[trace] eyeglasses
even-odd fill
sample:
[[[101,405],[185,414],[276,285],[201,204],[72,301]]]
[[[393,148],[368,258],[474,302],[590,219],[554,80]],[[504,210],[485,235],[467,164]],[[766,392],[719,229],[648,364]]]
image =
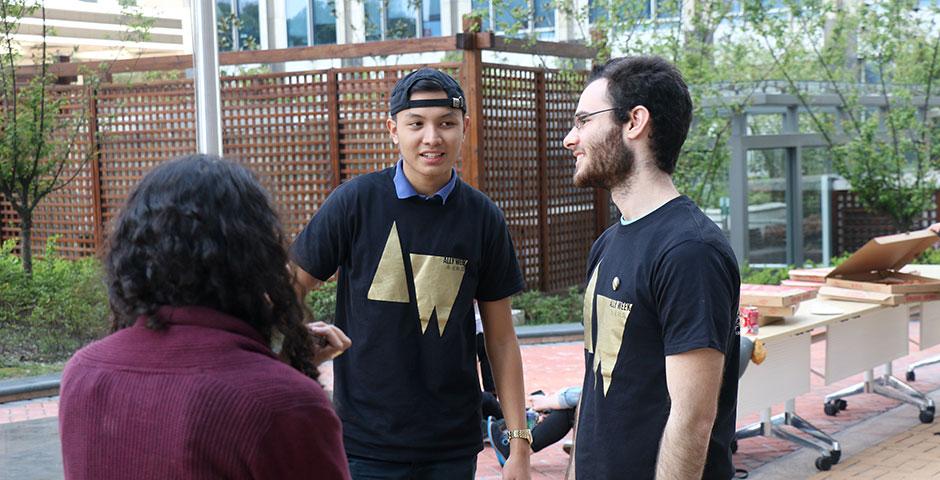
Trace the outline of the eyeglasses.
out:
[[[587,113],[575,114],[573,121],[573,126],[575,129],[580,130],[591,116],[615,110],[617,108],[615,107],[605,109]]]

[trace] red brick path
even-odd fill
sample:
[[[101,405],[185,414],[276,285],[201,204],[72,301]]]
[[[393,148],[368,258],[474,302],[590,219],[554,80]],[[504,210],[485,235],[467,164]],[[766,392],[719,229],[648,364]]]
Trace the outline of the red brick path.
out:
[[[580,384],[583,376],[583,343],[577,342],[522,346],[527,392],[539,389],[549,393],[570,385]],[[860,374],[854,377],[825,387],[821,378],[814,376],[812,380],[813,391],[795,400],[797,413],[824,431],[831,434],[897,406],[898,402],[876,395],[864,394],[848,398],[849,407],[836,417],[826,417],[821,406],[825,395],[862,380]],[[791,444],[778,440],[759,437],[741,441],[734,459],[738,467],[752,470],[794,450]],[[558,443],[532,456],[533,480],[557,479],[562,477],[569,457]],[[57,415],[58,398],[42,400],[5,408],[0,404],[0,423],[9,423],[53,416]],[[477,479],[500,479],[500,469],[492,451],[487,447],[479,456]],[[940,388],[940,365],[921,368],[917,373],[918,381],[912,384],[921,391],[928,392]],[[908,364],[924,357],[940,354],[940,346],[920,353],[912,342],[911,355],[894,362],[894,373],[902,379]],[[812,367],[821,371],[824,363],[825,340],[812,345]],[[328,385],[332,384],[332,369],[326,365],[321,380]],[[916,340],[918,331],[916,325],[912,324],[910,336]],[[753,415],[745,419],[740,426],[757,420],[757,416]],[[860,452],[843,452],[843,458],[847,459]],[[916,418],[918,413],[914,407],[910,407],[911,418]],[[773,410],[775,414],[783,410],[783,405],[778,405]]]

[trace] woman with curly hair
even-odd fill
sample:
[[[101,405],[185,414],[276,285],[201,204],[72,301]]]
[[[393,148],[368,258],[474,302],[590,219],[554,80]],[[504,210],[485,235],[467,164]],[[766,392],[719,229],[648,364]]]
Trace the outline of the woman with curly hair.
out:
[[[285,235],[267,194],[247,169],[217,158],[199,155],[164,163],[148,173],[132,193],[113,227],[105,262],[114,333],[76,353],[66,367],[61,384],[60,423],[65,474],[69,479],[262,478],[349,478],[340,423],[317,379],[317,363],[346,349],[350,341],[335,328],[315,323],[311,334],[289,270]],[[317,347],[316,336],[325,340],[325,347]]]

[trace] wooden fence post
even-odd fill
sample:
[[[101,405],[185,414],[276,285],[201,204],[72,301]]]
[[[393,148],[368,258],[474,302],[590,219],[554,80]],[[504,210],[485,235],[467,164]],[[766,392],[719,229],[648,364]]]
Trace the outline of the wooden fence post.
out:
[[[341,181],[340,137],[339,131],[338,82],[338,74],[332,67],[327,73],[327,102],[330,144],[329,148],[330,154],[332,173],[332,185],[334,189],[340,185]]]
[[[480,16],[463,15],[463,30],[467,40],[463,46],[463,58],[460,70],[460,82],[465,95],[467,110],[470,120],[468,131],[462,148],[462,177],[464,181],[482,191],[485,187],[483,120],[482,83],[482,54],[475,41],[475,33],[481,31],[482,20]]]
[[[538,172],[539,198],[538,211],[540,283],[539,288],[543,292],[548,291],[551,284],[550,265],[549,261],[551,250],[548,220],[549,184],[548,171],[547,122],[545,69],[535,73],[536,77],[536,112],[537,134],[537,155],[536,159]]]
[[[88,123],[87,127],[90,152],[89,164],[91,171],[91,182],[94,226],[93,230],[95,251],[100,254],[104,251],[104,224],[101,197],[103,186],[101,182],[101,133],[99,129],[97,110],[97,102],[98,88],[87,88],[88,102]]]

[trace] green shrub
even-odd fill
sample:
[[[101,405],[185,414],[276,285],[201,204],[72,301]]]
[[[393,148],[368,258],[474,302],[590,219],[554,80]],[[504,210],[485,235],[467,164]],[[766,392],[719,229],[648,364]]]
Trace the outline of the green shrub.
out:
[[[35,260],[32,278],[24,273],[19,258],[12,253],[15,241],[6,241],[0,248],[0,332],[0,366],[26,362],[56,362],[64,360],[84,345],[107,334],[109,313],[106,288],[103,282],[100,262],[96,259],[67,260],[55,255],[52,239],[48,244],[43,258]]]
[[[581,322],[583,313],[583,292],[577,287],[572,287],[562,294],[547,294],[533,290],[516,295],[512,300],[512,307],[525,311],[525,324],[530,325]]]
[[[745,266],[740,271],[742,283],[750,284],[777,285],[783,280],[788,279],[788,275],[790,268],[796,268],[794,267],[768,268],[754,268],[749,266]]]
[[[940,264],[940,249],[929,248],[915,259],[912,263],[923,264]]]
[[[334,323],[336,304],[336,291],[337,285],[335,280],[331,280],[322,284],[319,288],[309,292],[305,299],[307,305],[312,312],[315,320],[333,324]]]

